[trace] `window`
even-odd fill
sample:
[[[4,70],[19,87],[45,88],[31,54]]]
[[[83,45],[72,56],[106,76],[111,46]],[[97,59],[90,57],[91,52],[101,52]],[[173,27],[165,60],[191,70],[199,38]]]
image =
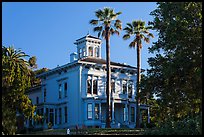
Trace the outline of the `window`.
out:
[[[39,104],[39,97],[36,97],[36,104]]]
[[[53,112],[54,114],[53,109],[50,109],[49,116],[49,122],[51,122],[53,126],[54,119],[54,115]]]
[[[95,49],[95,57],[99,57],[99,48],[97,46]]]
[[[93,94],[97,94],[97,90],[98,84],[97,83],[97,79],[94,79],[93,82]]]
[[[87,82],[87,93],[91,94],[91,79],[88,79]]]
[[[67,107],[66,105],[64,109],[65,119],[65,123],[67,123]]]
[[[48,116],[49,110],[50,109],[46,108],[46,123],[48,123]]]
[[[99,119],[99,104],[95,104],[95,110],[94,108],[95,112],[95,119]]]
[[[63,85],[59,84],[59,99],[61,99],[61,95],[62,91],[60,90],[62,90],[62,86]]]
[[[133,82],[131,81],[129,81],[128,86],[128,97],[131,98],[132,96],[132,92]]]
[[[59,109],[59,124],[61,124],[62,118],[62,111],[60,107]]]
[[[57,124],[57,109],[55,109],[55,124]]]
[[[44,102],[46,102],[46,88],[44,88]]]
[[[123,94],[126,94],[127,90],[127,81],[125,80],[124,79],[122,84],[123,86]]]
[[[87,105],[88,109],[88,119],[92,119],[92,104],[90,103]]]
[[[79,58],[83,57],[82,56],[82,49],[80,47],[79,52]]]
[[[135,117],[134,119],[135,111],[134,107],[131,107],[131,122],[135,122]]]
[[[93,47],[89,47],[89,56],[93,56]]]
[[[83,56],[86,56],[86,52],[84,47],[82,50],[83,54]]]
[[[65,82],[64,85],[64,97],[67,97],[67,82]]]

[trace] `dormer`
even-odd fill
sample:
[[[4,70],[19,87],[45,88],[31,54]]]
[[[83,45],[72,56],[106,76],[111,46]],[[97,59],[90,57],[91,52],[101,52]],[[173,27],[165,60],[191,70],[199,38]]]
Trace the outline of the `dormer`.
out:
[[[77,42],[73,43],[77,45],[77,51],[78,59],[85,58],[83,57],[88,57],[101,58],[101,46],[102,42],[99,38],[92,36],[88,34],[86,36],[76,40],[76,41]]]

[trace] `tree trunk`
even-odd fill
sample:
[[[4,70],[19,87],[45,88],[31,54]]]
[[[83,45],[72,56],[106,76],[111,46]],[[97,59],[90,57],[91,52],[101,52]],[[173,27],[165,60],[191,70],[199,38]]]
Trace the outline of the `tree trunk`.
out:
[[[106,128],[110,128],[111,117],[110,113],[111,109],[110,107],[111,107],[110,103],[111,105],[110,99],[111,85],[110,87],[111,83],[111,76],[110,61],[110,37],[108,31],[109,33],[109,27],[106,27],[106,62],[107,74],[106,89],[107,100],[106,109]]]
[[[140,107],[139,109],[140,105],[140,90],[139,86],[141,77],[140,74],[140,46],[138,42],[137,43],[137,83],[136,87],[137,85],[137,90],[136,103],[136,107],[137,111],[135,112],[137,112],[136,117],[136,128],[140,128]]]

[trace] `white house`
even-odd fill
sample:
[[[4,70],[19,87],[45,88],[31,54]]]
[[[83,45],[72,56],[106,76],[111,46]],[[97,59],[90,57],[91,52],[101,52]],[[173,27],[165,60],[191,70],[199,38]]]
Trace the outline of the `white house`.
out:
[[[101,58],[101,46],[102,42],[99,38],[89,35],[87,35],[75,41],[77,49],[77,53],[70,54],[70,63],[55,68],[37,76],[41,79],[41,85],[33,88],[28,92],[29,97],[37,107],[36,114],[43,115],[45,120],[35,122],[32,120],[27,120],[26,124],[27,128],[31,124],[33,124],[35,128],[47,128],[48,123],[51,122],[53,128],[72,128],[77,126],[82,127],[84,126],[89,127],[97,127],[101,128],[105,127],[106,113],[106,61]],[[120,63],[111,62],[111,105],[112,109],[111,114],[112,118],[111,127],[127,127],[134,128],[136,121],[136,103],[135,99],[136,93],[136,68],[132,66]],[[144,104],[140,106],[148,110],[148,122],[149,120],[149,107]]]

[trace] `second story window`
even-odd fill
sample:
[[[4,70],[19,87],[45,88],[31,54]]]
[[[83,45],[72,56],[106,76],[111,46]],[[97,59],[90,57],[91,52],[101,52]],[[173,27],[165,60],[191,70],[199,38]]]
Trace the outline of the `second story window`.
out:
[[[62,92],[62,86],[63,85],[59,84],[59,99],[61,99],[61,98],[62,94],[61,96]]]
[[[93,83],[93,94],[97,94],[98,83],[96,78],[95,80],[94,78]]]
[[[46,88],[44,88],[44,102],[46,102],[46,96],[47,92],[46,94]]]
[[[128,97],[131,98],[132,97],[132,93],[133,83],[132,81],[129,81],[128,86]]]
[[[91,94],[91,79],[88,79],[87,82],[87,93],[90,94]]]
[[[126,94],[127,92],[127,81],[125,80],[123,80],[122,83],[123,94]]]
[[[64,97],[67,97],[67,82],[65,82],[64,85]]]

